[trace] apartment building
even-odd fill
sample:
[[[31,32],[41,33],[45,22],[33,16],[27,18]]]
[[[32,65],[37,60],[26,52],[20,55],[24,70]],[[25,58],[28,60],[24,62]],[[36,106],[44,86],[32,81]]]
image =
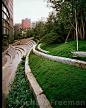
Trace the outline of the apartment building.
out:
[[[22,26],[23,30],[26,29],[32,28],[31,27],[31,19],[26,18],[22,20]]]
[[[8,48],[9,44],[9,40],[12,39],[13,31],[13,0],[2,0],[2,52]]]
[[[26,18],[24,19],[23,19],[21,24],[18,24],[18,23],[14,25],[14,31],[18,32],[18,30],[21,34],[22,32],[23,31],[27,29],[31,28],[31,19]]]

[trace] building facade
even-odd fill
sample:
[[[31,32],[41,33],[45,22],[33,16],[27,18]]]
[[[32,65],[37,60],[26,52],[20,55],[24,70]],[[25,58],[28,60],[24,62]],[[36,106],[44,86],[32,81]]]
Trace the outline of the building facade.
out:
[[[18,23],[14,25],[14,31],[18,33],[19,31],[21,34],[22,24]]]
[[[9,45],[9,41],[12,37],[13,33],[13,0],[2,0],[2,52],[7,49]]]
[[[23,30],[24,31],[25,29],[25,31],[30,28],[31,28],[31,19],[26,18],[24,19],[23,19],[21,24],[18,24],[18,23],[14,25],[14,31],[16,32],[20,32],[21,34]]]
[[[32,28],[31,27],[31,20],[27,18],[26,18],[22,20],[22,26],[23,30],[26,29]]]

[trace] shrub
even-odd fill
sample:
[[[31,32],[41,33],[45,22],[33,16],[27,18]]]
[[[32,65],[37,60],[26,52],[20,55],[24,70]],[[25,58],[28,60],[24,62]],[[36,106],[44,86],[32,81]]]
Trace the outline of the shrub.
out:
[[[28,83],[28,81],[25,77],[25,65],[24,67],[25,61],[25,56],[23,56],[22,60],[19,65],[17,70],[16,73],[14,80],[10,85],[11,90],[9,90],[9,93],[7,99],[7,104],[6,108],[36,108],[36,100],[35,100],[33,95],[33,91],[30,90]],[[35,102],[33,103],[35,104],[31,104],[31,101]]]
[[[9,44],[13,44],[14,43],[14,39],[13,39],[9,41]]]
[[[43,35],[42,39],[38,42],[40,43],[41,42],[45,42],[50,44],[51,43],[58,43],[56,42],[61,43],[64,39],[64,38],[56,33],[51,31],[48,35],[47,33],[44,37]]]

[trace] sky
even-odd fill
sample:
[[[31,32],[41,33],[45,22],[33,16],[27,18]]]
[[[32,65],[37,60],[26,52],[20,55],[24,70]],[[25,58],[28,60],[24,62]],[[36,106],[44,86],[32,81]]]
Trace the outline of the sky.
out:
[[[14,24],[17,23],[21,23],[22,19],[29,18],[27,19],[31,19],[31,22],[37,21],[41,20],[41,17],[44,17],[46,20],[46,17],[48,17],[50,11],[51,13],[53,9],[48,7],[47,8],[47,4],[46,0],[45,1],[43,0],[13,0],[13,14],[14,18],[13,21],[14,19]]]

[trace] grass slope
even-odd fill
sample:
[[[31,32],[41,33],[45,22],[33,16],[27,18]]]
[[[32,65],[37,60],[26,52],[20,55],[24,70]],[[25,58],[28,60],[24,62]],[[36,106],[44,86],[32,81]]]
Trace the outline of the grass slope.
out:
[[[76,49],[76,41],[71,41],[67,43],[57,44],[47,44],[45,43],[41,44],[41,46],[40,47],[45,50],[49,51],[49,54],[52,55],[64,57],[72,58],[73,57],[71,53],[69,52],[76,51],[77,47]],[[86,40],[81,41],[80,39],[79,41],[79,51],[86,51]],[[79,57],[79,59],[84,60],[86,61],[86,56],[85,58]]]
[[[78,105],[76,106],[69,104],[70,105],[65,105],[62,103],[61,105],[61,102],[68,101],[72,101],[76,102],[77,101],[81,102],[82,101],[86,101],[86,70],[84,69],[73,66],[68,65],[53,61],[39,57],[33,54],[31,55],[30,56],[30,61],[29,59],[30,65],[30,67],[32,72],[36,78],[39,84],[42,88],[43,89],[45,94],[50,101],[52,106],[54,107],[52,108],[84,108],[85,106]],[[82,105],[84,105],[83,103]],[[86,102],[85,103],[86,105]]]

